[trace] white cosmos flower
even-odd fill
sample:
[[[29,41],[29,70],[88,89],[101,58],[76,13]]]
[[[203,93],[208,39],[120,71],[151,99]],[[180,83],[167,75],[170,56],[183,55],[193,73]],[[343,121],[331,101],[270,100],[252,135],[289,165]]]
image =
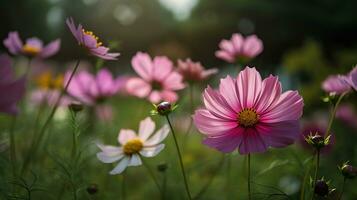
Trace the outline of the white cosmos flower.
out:
[[[140,156],[149,157],[153,157],[157,155],[165,146],[165,144],[160,144],[167,136],[169,132],[169,128],[166,124],[154,134],[152,135],[155,129],[155,124],[149,116],[140,122],[138,136],[133,130],[127,129],[121,129],[118,136],[118,142],[122,145],[118,147],[116,146],[104,145],[98,144],[98,146],[102,151],[97,153],[97,157],[101,162],[106,163],[111,163],[118,162],[117,166],[109,173],[112,175],[119,174],[123,172],[128,166],[138,166],[142,164]]]

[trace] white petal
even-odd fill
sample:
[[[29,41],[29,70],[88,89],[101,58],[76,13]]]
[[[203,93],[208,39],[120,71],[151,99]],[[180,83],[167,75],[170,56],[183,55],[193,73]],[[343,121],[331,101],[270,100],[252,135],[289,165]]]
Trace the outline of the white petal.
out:
[[[101,162],[106,163],[112,163],[117,161],[121,159],[122,157],[123,159],[124,154],[121,153],[116,155],[110,155],[104,152],[99,152],[98,154],[97,152],[97,157]]]
[[[170,130],[168,125],[167,124],[165,125],[159,130],[150,138],[146,141],[144,142],[144,146],[148,146],[155,145],[159,143],[164,140],[167,136]]]
[[[110,171],[110,174],[113,175],[122,173],[126,168],[128,166],[129,162],[129,157],[124,157],[112,171]]]
[[[165,145],[166,144],[159,144],[159,145],[151,147],[144,147],[140,152],[141,155],[145,157],[153,157],[155,156],[164,149]]]
[[[118,147],[109,145],[97,144],[97,145],[101,150],[102,151],[107,155],[116,155],[120,153],[122,153],[122,147]]]
[[[148,139],[150,135],[154,132],[155,128],[155,123],[153,121],[150,117],[148,117],[146,118],[140,122],[139,131],[139,137],[144,141]]]
[[[133,139],[137,137],[134,131],[129,129],[121,129],[118,136],[118,142],[123,145],[125,145],[125,143],[129,140]]]
[[[129,162],[128,166],[138,166],[142,164],[142,162],[139,155],[137,154],[133,154],[131,157],[130,161]]]

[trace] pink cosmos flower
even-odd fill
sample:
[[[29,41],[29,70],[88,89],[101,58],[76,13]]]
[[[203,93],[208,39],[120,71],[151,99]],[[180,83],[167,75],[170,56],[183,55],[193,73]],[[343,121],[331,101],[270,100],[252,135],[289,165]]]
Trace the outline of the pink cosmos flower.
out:
[[[331,94],[341,94],[345,92],[348,92],[351,88],[351,87],[347,80],[347,77],[343,75],[330,75],[322,84],[322,89],[326,92],[330,93]]]
[[[184,88],[185,86],[182,81],[183,77],[179,73],[174,70],[172,62],[165,56],[157,56],[152,60],[148,54],[139,52],[132,58],[132,65],[136,73],[141,77],[134,78],[130,78],[127,83],[127,92],[132,95],[142,98],[148,98],[149,102],[156,103],[163,101],[173,102],[177,101],[178,97],[175,91],[179,90]]]
[[[351,86],[352,87],[357,91],[357,66],[355,66],[348,75],[347,82],[348,80],[348,82]]]
[[[185,81],[192,82],[198,82],[206,79],[212,75],[217,73],[218,71],[216,68],[207,70],[204,69],[200,62],[194,62],[190,59],[189,58],[184,61],[180,60],[178,60],[178,72],[184,77]]]
[[[72,18],[70,18],[66,20],[66,22],[70,30],[75,38],[79,44],[88,50],[90,54],[101,58],[107,60],[117,60],[117,57],[121,54],[117,53],[109,53],[109,48],[103,46],[101,41],[100,43],[99,38],[90,31],[85,31],[80,23],[76,28],[76,26]]]
[[[137,134],[132,130],[128,129],[124,129],[120,130],[118,137],[118,142],[122,145],[118,147],[114,146],[100,145],[97,146],[101,149],[101,152],[97,153],[97,157],[101,162],[106,163],[110,163],[119,162],[115,168],[109,173],[112,175],[119,174],[123,172],[128,166],[137,166],[142,164],[140,156],[147,157],[154,157],[164,149],[165,144],[160,144],[167,136],[169,132],[169,128],[168,125],[165,125],[154,134],[153,133],[155,129],[155,124],[149,116],[140,122],[138,134]]]
[[[232,35],[231,40],[222,40],[219,45],[220,49],[220,50],[216,51],[215,55],[219,58],[226,61],[227,62],[232,63],[236,62],[241,59],[245,60],[247,59],[251,59],[255,57],[260,54],[263,50],[263,44],[261,40],[255,35],[253,35],[249,36],[245,38],[240,34],[236,33]]]
[[[218,90],[214,90],[208,86],[203,94],[205,108],[196,110],[193,119],[196,126],[206,137],[203,143],[220,151],[225,152],[231,152],[238,149],[241,154],[246,154],[265,151],[270,147],[284,147],[294,142],[299,136],[299,119],[302,114],[303,104],[303,100],[297,91],[287,91],[282,93],[281,84],[277,77],[271,76],[263,80],[255,68],[246,67],[243,71],[241,71],[236,79],[229,76],[221,80]]]
[[[0,112],[6,113],[8,114],[15,115],[19,112],[16,105],[20,100],[23,96],[25,92],[25,78],[15,79],[14,76],[13,71],[11,67],[12,63],[11,58],[7,55],[4,54],[0,55],[0,98]]]
[[[59,51],[61,42],[59,38],[49,43],[48,45],[44,46],[42,41],[36,37],[27,39],[25,44],[24,45],[20,38],[18,32],[14,31],[16,32],[11,32],[9,33],[7,38],[4,40],[4,44],[12,54],[17,55],[21,54],[26,56],[30,56],[43,58],[47,58],[54,55],[55,54]]]
[[[357,129],[357,115],[355,111],[354,110],[353,106],[349,104],[343,104],[339,106],[336,113],[336,118],[337,118],[348,124],[352,127]]]
[[[96,76],[93,75],[87,71],[81,71],[76,74],[73,78],[69,86],[67,91],[70,96],[81,102],[86,105],[91,106],[95,106],[97,111],[98,116],[106,116],[105,119],[110,119],[110,116],[108,116],[111,112],[107,110],[112,108],[102,105],[107,99],[111,97],[116,95],[125,85],[125,77],[124,79],[120,77],[114,79],[110,71],[106,69],[100,69]],[[70,73],[67,73],[65,77],[65,83],[69,80]],[[105,109],[105,111],[100,109],[101,108]],[[102,114],[105,113],[105,115]]]

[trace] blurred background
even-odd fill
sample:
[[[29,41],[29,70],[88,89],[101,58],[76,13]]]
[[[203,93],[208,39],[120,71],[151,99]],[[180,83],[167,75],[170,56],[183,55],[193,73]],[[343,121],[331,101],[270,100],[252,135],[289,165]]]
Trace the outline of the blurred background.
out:
[[[217,86],[219,78],[228,73],[237,74],[236,69],[215,57],[214,53],[218,48],[219,42],[224,38],[229,39],[233,33],[239,32],[245,35],[256,34],[264,42],[264,52],[248,64],[258,68],[265,75],[272,73],[280,75],[285,89],[298,89],[303,96],[305,103],[303,124],[326,123],[329,105],[321,102],[321,97],[325,95],[321,89],[321,82],[330,74],[340,73],[345,75],[357,62],[357,20],[356,13],[357,1],[351,0],[199,0],[0,0],[0,39],[6,38],[9,31],[19,31],[21,39],[35,36],[48,42],[61,37],[62,43],[60,52],[52,58],[57,64],[58,70],[63,71],[68,63],[79,57],[77,46],[65,23],[66,17],[73,17],[76,22],[93,31],[103,42],[122,54],[118,61],[103,64],[118,74],[133,74],[130,64],[131,57],[138,51],[145,51],[152,55],[166,55],[173,60],[190,57],[195,61],[199,61],[207,68],[218,67],[221,72],[213,82],[213,86]],[[267,158],[262,155],[258,155],[255,162],[262,166],[255,169],[256,173],[264,176],[260,182],[271,183],[297,198],[302,174],[292,165],[298,163],[303,166],[310,162],[309,151],[295,151],[295,146],[289,151],[276,150]],[[342,184],[336,166],[347,160],[357,164],[357,152],[356,143],[357,135],[355,126],[341,120],[336,122],[336,144],[334,148],[322,162],[322,174],[329,174],[335,185]],[[118,119],[120,125],[130,124],[135,128],[141,118],[127,110],[135,107],[139,100],[130,102],[126,99],[118,103],[120,112],[129,114]],[[189,143],[192,154],[186,158],[187,162],[207,162],[207,152],[214,152],[200,145],[200,138],[194,138]],[[347,199],[356,199],[357,192],[353,190],[353,186],[347,186]],[[216,166],[214,162],[207,164],[208,168],[203,177],[210,177]],[[193,174],[191,178],[197,184],[192,187],[199,191],[201,174]],[[276,167],[283,167],[282,177],[276,177],[277,171],[268,175],[265,174]],[[216,191],[220,189],[213,189],[202,199],[217,199]],[[350,95],[349,100],[352,110],[356,110],[356,95]],[[232,175],[232,189],[239,186],[234,182],[234,177],[238,177],[243,170],[240,165],[240,171]],[[225,174],[223,170],[220,177],[214,184],[223,185]],[[118,130],[118,126],[103,129],[111,132],[113,138]],[[105,187],[114,192],[120,184],[108,186],[108,180]],[[114,199],[115,192],[101,196],[104,199]],[[196,104],[200,103],[199,95],[202,90],[196,90]],[[93,174],[88,182],[98,181],[100,179]],[[155,192],[143,186],[145,192],[150,194]],[[240,157],[235,162],[244,164],[244,159]],[[133,199],[141,199],[141,193],[134,195]],[[0,52],[7,52],[4,46],[0,45]],[[201,168],[200,163],[193,163],[193,167]],[[219,160],[220,155],[216,152],[215,163]],[[95,174],[97,168],[90,168],[91,172]],[[119,104],[128,104],[126,110]],[[175,186],[171,185],[171,191],[175,191]],[[129,187],[135,187],[134,180]],[[180,179],[180,175],[172,175],[176,178]],[[150,109],[150,104],[143,108]],[[290,162],[292,155],[296,157]],[[102,170],[102,175],[108,172]],[[138,119],[133,122],[132,117]],[[97,63],[96,59],[90,62]],[[101,125],[95,129],[100,130]],[[49,179],[49,185],[53,185]]]

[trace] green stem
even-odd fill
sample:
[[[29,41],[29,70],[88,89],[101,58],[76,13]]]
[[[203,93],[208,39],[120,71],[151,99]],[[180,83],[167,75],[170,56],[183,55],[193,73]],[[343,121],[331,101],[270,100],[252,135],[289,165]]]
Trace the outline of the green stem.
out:
[[[227,157],[225,158],[227,159],[226,162],[227,167],[226,170],[226,180],[225,185],[226,199],[229,199],[230,198],[231,190],[231,163],[232,161],[231,154],[226,154]]]
[[[314,191],[314,189],[315,185],[317,180],[319,167],[320,157],[320,151],[319,148],[316,152],[316,163],[314,175],[313,187],[312,187]],[[312,197],[311,199],[313,200],[315,195],[314,196],[314,192],[312,190]]]
[[[15,115],[12,119],[11,126],[9,134],[10,140],[10,158],[12,167],[13,175],[16,176],[16,162],[17,158],[16,154],[15,137],[15,130],[17,119],[17,118]]]
[[[125,200],[126,195],[125,190],[125,172],[123,172],[122,174],[122,178],[121,193],[121,199],[124,200]]]
[[[248,189],[248,199],[251,200],[251,158],[250,154],[247,155],[248,161],[248,170],[247,168],[248,173],[247,171],[248,177],[247,183]]]
[[[80,63],[80,59],[78,59],[74,68],[63,90],[62,90],[60,95],[56,101],[56,102],[49,116],[46,120],[44,124],[41,129],[40,129],[38,138],[35,140],[34,141],[31,146],[28,154],[25,159],[23,167],[21,171],[21,175],[25,173],[31,161],[31,158],[35,158],[38,149],[41,144],[41,142],[50,123],[59,105],[61,99],[65,93],[66,93],[70,83],[72,80],[77,70]]]
[[[325,136],[328,136],[332,126],[337,110],[338,107],[343,98],[348,92],[344,92],[346,93],[341,94],[338,99],[332,110],[331,115],[329,119],[328,125],[327,127]]]
[[[165,116],[170,127],[174,140],[176,148],[180,163],[181,169],[182,174],[183,176],[185,187],[187,194],[187,195],[190,200],[192,199],[189,188],[184,167],[181,154],[179,147],[174,130],[171,123],[169,119],[169,116],[167,115]]]
[[[158,189],[161,194],[162,192],[162,191],[159,183],[157,179],[154,174],[154,173],[144,159],[141,157],[142,158],[142,162],[145,167],[147,170],[149,174],[153,180]]]
[[[161,199],[164,200],[166,199],[166,195],[167,181],[167,174],[165,170],[163,173],[162,187],[163,187],[161,194]]]
[[[72,134],[72,159],[76,159],[77,151],[77,145],[78,141],[77,143],[78,126],[76,119],[76,113],[72,111],[71,110],[72,123],[74,131],[73,129]]]

